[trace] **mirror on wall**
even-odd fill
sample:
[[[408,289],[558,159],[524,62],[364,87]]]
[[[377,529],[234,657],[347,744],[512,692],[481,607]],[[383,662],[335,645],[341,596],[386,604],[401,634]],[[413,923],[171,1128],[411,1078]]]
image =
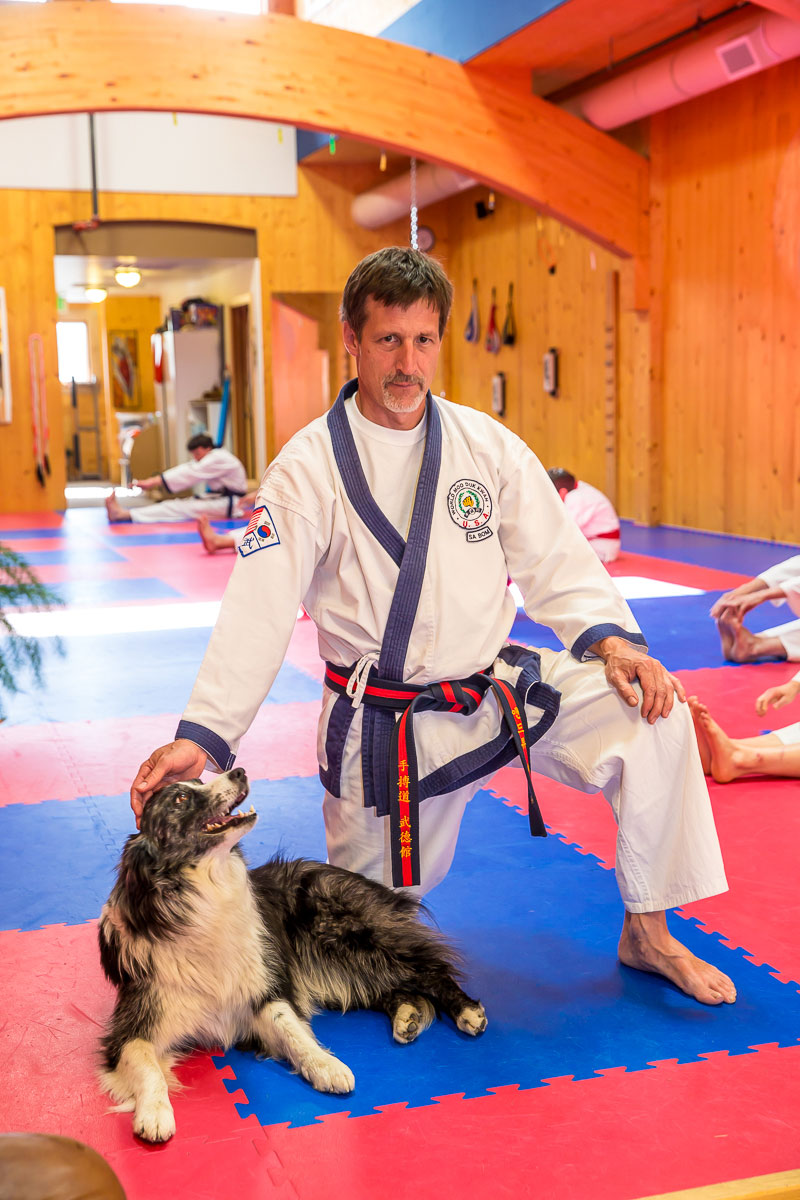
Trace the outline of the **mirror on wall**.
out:
[[[5,289],[0,286],[0,424],[10,424],[12,412],[10,373],[8,355],[9,340],[8,336],[7,315],[5,295]]]

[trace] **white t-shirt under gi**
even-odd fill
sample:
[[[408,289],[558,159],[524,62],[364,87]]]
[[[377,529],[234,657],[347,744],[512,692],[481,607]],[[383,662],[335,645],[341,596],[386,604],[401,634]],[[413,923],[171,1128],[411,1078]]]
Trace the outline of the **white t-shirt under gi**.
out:
[[[610,688],[590,645],[611,633],[645,644],[628,606],[561,503],[544,469],[525,443],[488,415],[436,398],[429,399],[426,420],[411,431],[390,430],[367,421],[356,407],[354,382],[345,388],[331,411],[292,437],[265,474],[212,637],[178,733],[203,747],[215,765],[226,770],[282,664],[301,602],[318,629],[321,655],[340,678],[351,681],[352,697],[324,687],[318,744],[329,860],[387,883],[397,882],[397,841],[390,831],[386,742],[399,718],[370,704],[362,688],[374,678],[419,686],[462,680],[494,667],[494,677],[521,688],[531,729],[553,713],[555,692],[561,693],[559,716],[532,748],[533,769],[587,791],[604,791],[619,823],[617,876],[623,900],[631,912],[670,908],[726,889],[705,780],[685,705],[651,727]],[[441,880],[451,861],[465,803],[498,766],[516,758],[493,692],[471,712],[420,711],[414,719],[420,802],[414,848],[423,892]],[[510,575],[521,590],[529,616],[553,629],[568,650],[515,655],[503,650],[517,612],[506,585]]]

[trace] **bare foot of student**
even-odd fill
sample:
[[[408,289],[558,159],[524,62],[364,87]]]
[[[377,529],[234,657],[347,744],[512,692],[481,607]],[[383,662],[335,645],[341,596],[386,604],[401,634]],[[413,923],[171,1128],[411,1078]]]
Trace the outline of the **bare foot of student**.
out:
[[[619,960],[629,967],[664,976],[686,994],[707,1005],[735,1002],[737,990],[730,978],[711,964],[699,959],[671,935],[668,929],[664,912],[637,914],[626,912],[618,949]]]
[[[707,775],[711,773],[711,749],[704,728],[699,719],[700,708],[707,710],[699,701],[697,696],[690,696],[687,701],[693,720],[699,753],[704,773]]]
[[[751,754],[747,749],[738,745],[725,732],[711,716],[707,706],[697,700],[691,711],[697,729],[705,742],[710,760],[709,769],[705,772],[711,775],[716,782],[723,783],[729,782],[752,772],[752,765],[749,761]]]
[[[125,509],[117,502],[115,493],[113,491],[105,497],[105,504],[109,523],[130,522],[132,519],[129,510]]]
[[[717,623],[724,657],[729,661],[740,663],[751,662],[770,657],[786,658],[786,650],[778,638],[753,634],[738,620],[731,618],[718,618]]]
[[[205,548],[208,553],[213,554],[219,550],[235,548],[235,544],[231,536],[219,534],[211,527],[210,520],[207,514],[201,514],[197,519],[198,532]]]

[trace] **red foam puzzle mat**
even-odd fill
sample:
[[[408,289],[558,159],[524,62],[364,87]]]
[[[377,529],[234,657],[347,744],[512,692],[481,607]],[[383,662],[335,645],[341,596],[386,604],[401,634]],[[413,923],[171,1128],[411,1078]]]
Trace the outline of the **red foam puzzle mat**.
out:
[[[173,739],[180,714],[159,714],[149,716],[15,726],[11,743],[0,758],[0,806],[15,803],[34,804],[49,799],[68,800],[76,796],[111,795],[127,792],[148,750],[167,743]],[[279,705],[268,704],[261,709],[240,745],[238,760],[246,765],[250,777],[258,780],[317,775],[316,730],[320,704],[308,700]]]
[[[606,565],[607,569],[612,576],[637,576],[712,591],[732,588],[746,581],[748,576],[728,571],[677,562],[671,560],[622,551],[616,560]]]

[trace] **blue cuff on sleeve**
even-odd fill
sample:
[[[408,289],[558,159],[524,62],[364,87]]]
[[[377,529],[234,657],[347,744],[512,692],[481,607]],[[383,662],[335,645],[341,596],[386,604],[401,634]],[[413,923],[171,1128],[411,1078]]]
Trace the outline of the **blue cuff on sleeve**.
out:
[[[179,723],[175,736],[176,740],[182,738],[189,740],[199,746],[214,762],[223,771],[230,770],[235,762],[235,756],[226,742],[221,737],[205,727],[182,719]]]
[[[165,478],[163,471],[160,475],[161,482],[163,487],[167,492],[171,494],[172,490],[169,485]]]
[[[582,661],[586,659],[589,648],[598,641],[608,636],[617,636],[645,650],[649,649],[646,640],[642,634],[629,632],[614,624],[608,623],[591,627],[578,638],[571,648],[570,652],[576,660]]]

